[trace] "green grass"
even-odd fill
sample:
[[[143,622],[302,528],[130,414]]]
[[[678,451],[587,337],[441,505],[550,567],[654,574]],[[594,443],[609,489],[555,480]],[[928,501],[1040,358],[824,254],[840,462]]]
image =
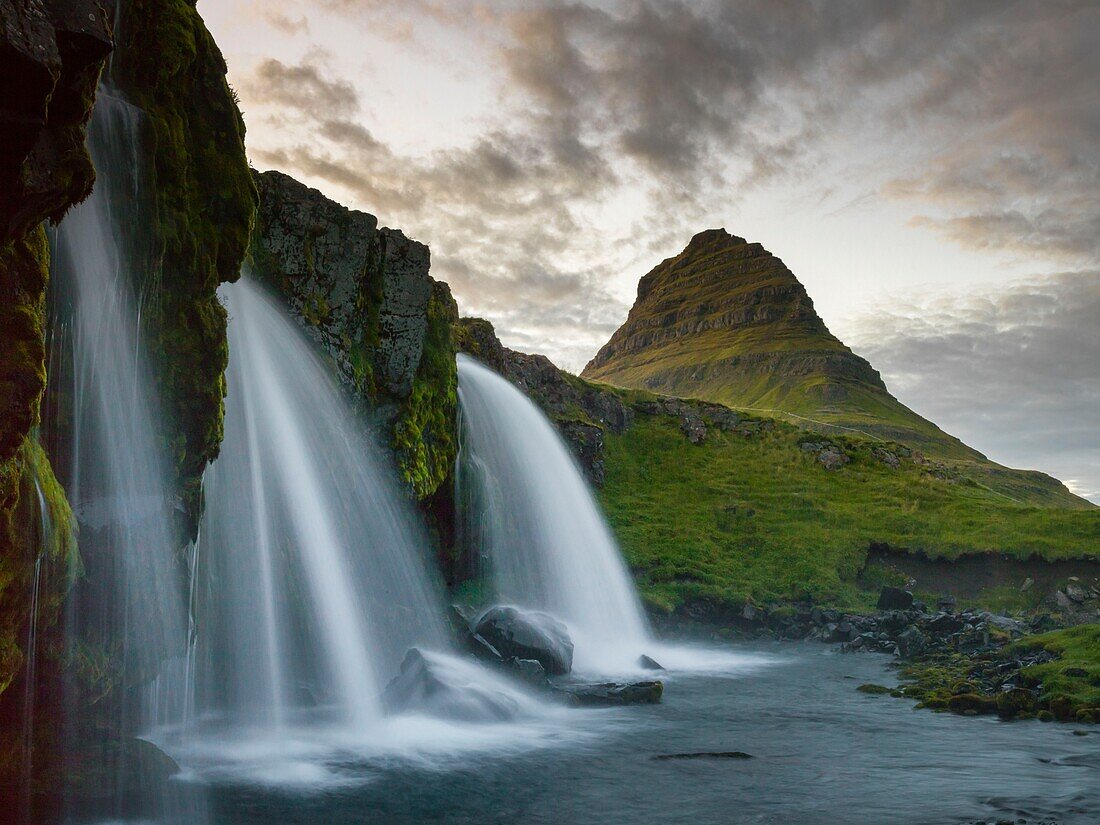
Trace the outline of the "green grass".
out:
[[[960,469],[949,482],[910,459],[895,470],[873,456],[874,441],[834,439],[852,459],[844,468],[828,471],[799,445],[811,436],[780,423],[750,435],[711,429],[703,445],[691,445],[670,417],[639,415],[623,435],[606,434],[606,482],[599,496],[647,601],[668,609],[692,598],[712,598],[737,604],[745,599],[780,601],[807,597],[849,608],[870,608],[870,594],[857,587],[856,578],[872,542],[943,558],[993,551],[1021,558],[1037,556],[1050,560],[1092,556],[1100,545],[1100,510],[1019,505],[986,486],[980,473],[970,476]]]
[[[1040,702],[1048,705],[1057,717],[1069,719],[1076,718],[1080,709],[1091,709],[1091,721],[1100,722],[1100,625],[1092,624],[1075,627],[1027,638],[1012,645],[1012,650],[1030,650],[1041,648],[1056,654],[1058,658],[1051,662],[1026,669],[1023,674],[1034,684],[1041,684]]]

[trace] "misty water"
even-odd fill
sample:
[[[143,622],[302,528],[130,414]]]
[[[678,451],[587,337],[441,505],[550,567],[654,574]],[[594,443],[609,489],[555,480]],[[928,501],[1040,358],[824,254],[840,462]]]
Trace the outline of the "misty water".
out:
[[[592,672],[628,668],[652,646],[642,609],[622,557],[576,462],[554,427],[536,405],[507,380],[470,357],[458,355],[462,434],[459,480],[460,515],[464,539],[493,600],[545,611],[568,624],[576,645],[574,664],[579,670]]]
[[[523,823],[756,823],[946,825],[973,821],[1023,818],[1074,825],[1094,824],[1100,811],[1100,750],[1096,735],[1074,737],[1071,726],[958,717],[913,710],[912,703],[856,692],[862,682],[892,683],[886,656],[839,654],[818,643],[737,644],[723,649],[740,655],[741,665],[723,674],[668,674],[666,701],[658,706],[570,712],[553,726],[495,740],[489,731],[465,748],[343,760],[326,782],[215,782],[208,788],[210,825],[277,823],[477,823],[484,825]],[[707,751],[745,751],[754,759],[654,759],[664,755]]]

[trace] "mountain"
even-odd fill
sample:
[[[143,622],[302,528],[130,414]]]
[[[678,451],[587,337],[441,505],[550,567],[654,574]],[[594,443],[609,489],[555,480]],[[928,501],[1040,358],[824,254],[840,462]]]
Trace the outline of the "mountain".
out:
[[[586,379],[682,397],[697,398],[770,415],[779,415],[798,424],[832,432],[843,431],[901,442],[940,458],[983,460],[983,456],[893,398],[878,372],[831,333],[816,312],[807,291],[782,261],[758,244],[716,228],[697,234],[680,254],[659,264],[639,281],[637,299],[626,321],[581,373]]]

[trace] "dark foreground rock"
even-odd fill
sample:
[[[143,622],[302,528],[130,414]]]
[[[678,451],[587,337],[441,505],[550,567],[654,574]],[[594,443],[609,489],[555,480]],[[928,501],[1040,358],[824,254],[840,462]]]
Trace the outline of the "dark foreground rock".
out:
[[[553,687],[555,693],[581,706],[613,706],[639,704],[660,704],[664,687],[662,681],[644,681],[633,683],[611,683],[564,685]]]
[[[387,686],[383,695],[383,702],[389,712],[415,711],[448,718],[469,721],[503,721],[515,718],[519,707],[512,698],[501,693],[456,679],[446,666],[424,654],[415,647],[407,652],[401,666],[401,672]]]
[[[569,673],[572,667],[574,645],[563,623],[546,614],[533,611],[525,611],[509,606],[497,606],[490,609],[482,615],[476,626],[475,635],[492,647],[505,659],[528,659],[538,661],[549,675],[561,675]]]
[[[879,610],[907,610],[912,608],[914,603],[914,598],[911,592],[894,587],[882,587],[878,601],[877,606]]]
[[[702,759],[723,759],[746,760],[755,758],[752,755],[741,751],[720,751],[716,752],[693,752],[655,755],[651,758],[655,761],[683,760]]]

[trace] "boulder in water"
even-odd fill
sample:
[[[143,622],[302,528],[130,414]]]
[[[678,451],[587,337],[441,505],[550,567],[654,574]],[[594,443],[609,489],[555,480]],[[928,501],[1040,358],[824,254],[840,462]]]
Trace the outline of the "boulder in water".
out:
[[[513,698],[485,686],[470,684],[448,669],[445,663],[424,654],[417,648],[410,648],[402,662],[400,674],[390,681],[383,694],[383,703],[388,711],[418,711],[445,718],[469,721],[504,721],[516,717],[519,707]]]
[[[476,635],[482,638],[505,658],[533,659],[539,662],[548,674],[559,675],[569,673],[572,666],[574,646],[566,628],[562,623],[545,613],[521,610],[510,606],[496,606],[488,610],[480,619],[476,628]]]
[[[638,660],[638,665],[642,668],[648,670],[664,670],[665,668],[652,658],[645,654],[641,654]]]
[[[534,659],[510,659],[507,664],[513,674],[521,680],[538,687],[547,687],[549,683],[547,677],[546,670],[540,662]]]
[[[607,683],[566,685],[555,688],[555,692],[565,697],[575,704],[582,706],[612,706],[636,704],[659,704],[663,694],[663,681],[645,681],[633,683]]]

